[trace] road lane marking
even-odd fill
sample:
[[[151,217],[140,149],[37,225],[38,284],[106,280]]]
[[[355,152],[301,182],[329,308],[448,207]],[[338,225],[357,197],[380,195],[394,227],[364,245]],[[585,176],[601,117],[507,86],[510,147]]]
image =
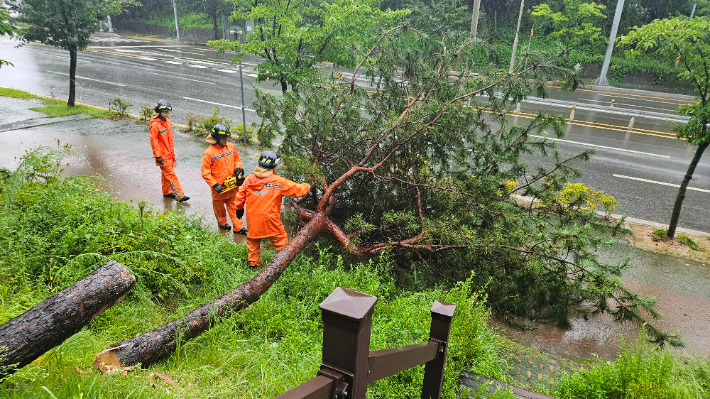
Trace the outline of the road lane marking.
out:
[[[220,106],[238,109],[241,109],[241,106],[236,106],[218,103],[204,100],[187,97],[183,97],[183,100],[184,99],[201,102],[210,104]],[[255,110],[247,108],[243,108],[246,110],[244,111],[252,112],[256,112]]]
[[[61,58],[67,60],[69,59],[69,56],[62,56],[45,53],[31,50],[25,50],[27,49],[21,51],[32,53],[39,54],[52,57]],[[77,61],[80,62],[90,63],[91,61],[84,60],[80,59],[77,56]]]
[[[675,184],[646,179],[622,175],[613,174],[614,177],[649,183],[650,183],[678,188],[681,186],[679,184]],[[692,190],[706,193],[710,193],[710,190],[703,189],[691,187],[687,187],[688,190]]]
[[[182,63],[181,62],[177,62],[168,60],[164,60],[165,63],[173,64],[178,65],[182,65]]]
[[[656,154],[637,151],[631,150],[622,149],[611,147],[573,141],[561,139],[547,137],[536,135],[528,135],[532,137],[544,139],[555,141],[592,147],[624,152],[632,153],[636,154],[652,156],[663,158],[672,158],[669,156]]]
[[[218,69],[218,71],[228,73],[236,73],[239,71],[234,70]]]
[[[201,65],[188,64],[189,67],[205,69],[208,68],[208,67]]]
[[[125,87],[127,85],[117,83],[104,81],[95,79],[78,76],[75,76],[75,78],[80,79],[89,80],[102,83],[108,84]],[[69,76],[69,74],[60,72],[50,71],[46,71],[48,72],[62,75],[67,76]]]
[[[175,78],[185,80],[214,85],[216,83],[204,81],[193,79],[180,77],[172,75],[170,75],[167,79]],[[162,73],[151,72],[151,74],[162,76],[166,76],[164,75],[166,74]]]
[[[253,77],[255,78],[259,76],[255,74],[253,74],[247,73],[246,76]]]

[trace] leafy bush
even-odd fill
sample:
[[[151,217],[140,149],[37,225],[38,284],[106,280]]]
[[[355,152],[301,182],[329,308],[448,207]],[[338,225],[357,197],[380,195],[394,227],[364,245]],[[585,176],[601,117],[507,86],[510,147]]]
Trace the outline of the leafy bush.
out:
[[[124,116],[128,114],[126,110],[134,104],[122,101],[120,98],[114,98],[116,99],[109,100],[109,112],[113,110],[117,112],[119,116]]]
[[[140,117],[141,115],[141,120],[149,121],[151,118],[153,111],[154,113],[154,108],[149,104],[143,104],[145,105],[141,105],[141,110]]]
[[[205,136],[209,134],[214,126],[220,123],[224,125],[228,128],[231,128],[232,121],[234,120],[219,116],[219,108],[215,106],[212,109],[212,116],[198,116],[196,122],[194,129],[194,134]]]
[[[576,183],[566,182],[564,188],[552,196],[545,199],[545,204],[556,211],[561,213],[565,213],[575,211],[582,209],[589,209],[593,210],[602,206],[608,217],[618,207],[618,203],[613,196],[606,194],[602,191],[596,191],[580,183]]]
[[[599,359],[588,369],[578,373],[565,376],[556,388],[556,396],[561,399],[582,398],[646,398],[650,399],[681,398],[707,398],[710,393],[710,364],[705,360],[693,360],[674,357],[668,350],[660,350],[641,344],[628,346],[622,342],[621,354],[615,362],[610,362]]]

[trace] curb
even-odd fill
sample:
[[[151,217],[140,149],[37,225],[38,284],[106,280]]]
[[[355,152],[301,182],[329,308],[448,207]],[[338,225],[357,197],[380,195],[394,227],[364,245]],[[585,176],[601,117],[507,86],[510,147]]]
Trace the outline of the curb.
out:
[[[687,95],[644,90],[622,88],[610,86],[591,85],[581,87],[584,89],[621,94],[628,94],[642,96],[648,96],[671,99],[684,101],[695,102],[695,97]]]

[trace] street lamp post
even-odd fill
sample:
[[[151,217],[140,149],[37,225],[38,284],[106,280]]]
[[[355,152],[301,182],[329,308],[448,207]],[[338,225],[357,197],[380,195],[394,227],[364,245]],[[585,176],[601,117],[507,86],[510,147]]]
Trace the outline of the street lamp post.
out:
[[[522,16],[524,8],[524,0],[521,0],[521,3],[519,16],[516,33],[513,46],[511,61],[509,71],[509,73],[512,73],[514,69],[515,65],[516,55],[518,45],[519,37],[519,33]]]
[[[180,31],[178,15],[176,5],[176,1],[174,0],[172,0],[173,7],[174,11],[174,15],[176,28],[177,38],[178,42],[180,39]]]
[[[607,78],[608,71],[616,37],[624,5],[625,0],[618,0],[617,6],[615,15],[609,39],[609,43],[607,49],[600,76],[595,82],[596,85],[609,85]]]

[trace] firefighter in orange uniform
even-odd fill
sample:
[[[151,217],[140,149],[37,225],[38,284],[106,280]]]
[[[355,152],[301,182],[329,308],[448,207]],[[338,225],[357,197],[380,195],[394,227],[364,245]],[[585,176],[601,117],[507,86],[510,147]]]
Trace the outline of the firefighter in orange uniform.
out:
[[[172,122],[167,118],[170,116],[172,109],[171,105],[165,100],[159,100],[155,105],[150,124],[150,137],[151,145],[156,164],[161,170],[162,193],[164,197],[173,198],[181,202],[189,200],[189,197],[184,194],[174,171],[174,165],[176,161],[173,138]]]
[[[260,246],[262,239],[268,238],[279,252],[288,242],[287,234],[280,218],[280,214],[283,196],[302,196],[310,192],[311,188],[308,183],[297,183],[276,175],[276,171],[281,160],[278,154],[272,151],[265,151],[260,157],[254,173],[248,176],[245,182],[240,188],[236,196],[237,217],[243,216],[246,205],[246,219],[249,230],[247,238],[248,258],[250,266],[254,267],[261,266],[262,262],[260,256]]]
[[[205,140],[213,144],[208,147],[203,156],[201,168],[202,177],[212,188],[213,209],[218,222],[218,226],[223,229],[228,229],[232,228],[227,221],[227,214],[233,223],[233,232],[237,234],[247,234],[240,216],[236,217],[236,203],[237,187],[242,185],[244,181],[244,173],[241,162],[241,158],[233,144],[227,141],[231,134],[228,128],[222,124],[218,124],[213,127],[211,134]],[[232,175],[236,179],[233,187],[229,187],[227,181]]]

